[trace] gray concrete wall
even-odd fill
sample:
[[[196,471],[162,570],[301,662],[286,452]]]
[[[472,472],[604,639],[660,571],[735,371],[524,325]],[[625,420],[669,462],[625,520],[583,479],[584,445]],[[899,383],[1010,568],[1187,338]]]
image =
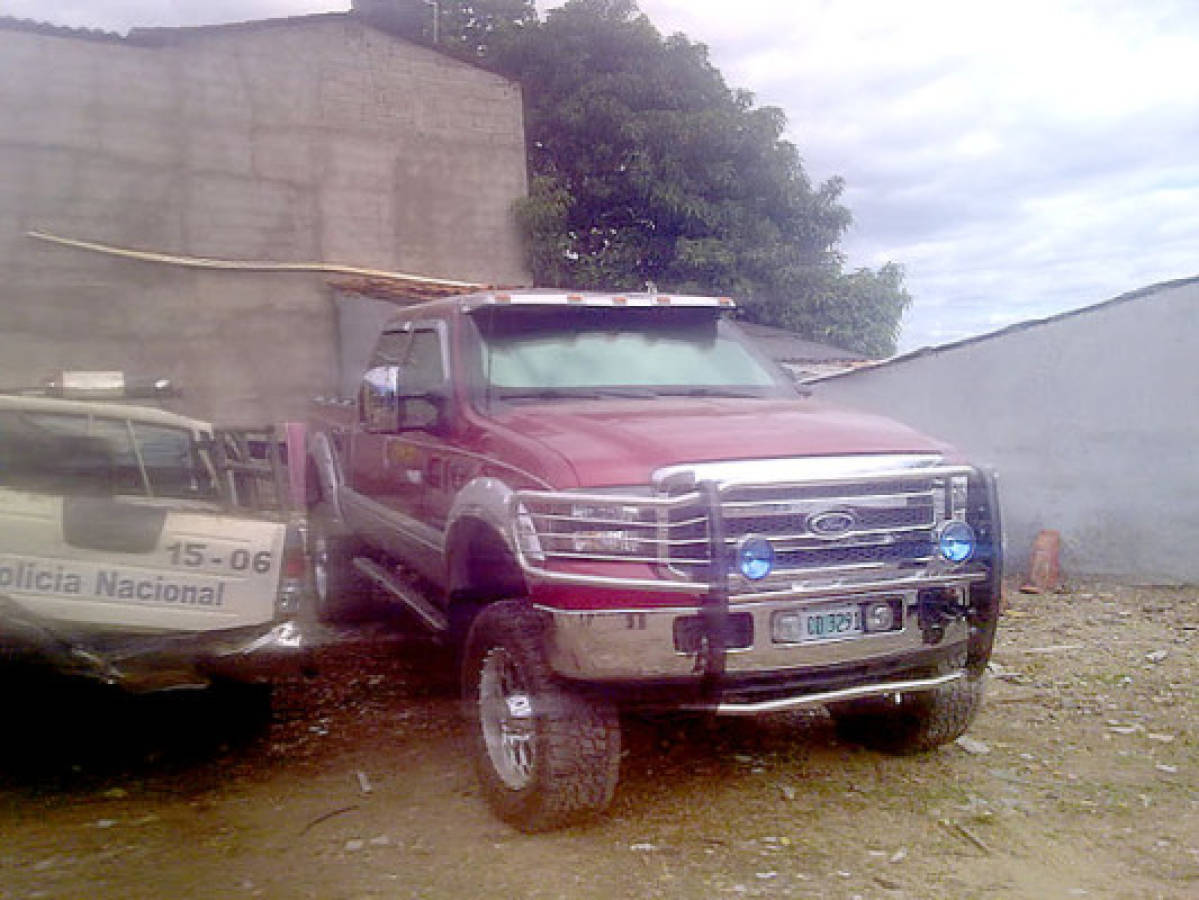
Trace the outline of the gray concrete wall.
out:
[[[973,460],[999,469],[1009,561],[1024,572],[1032,539],[1041,528],[1061,531],[1063,569],[1067,575],[1109,575],[1161,583],[1199,583],[1199,313],[1199,279],[1163,285],[1081,312],[815,384],[818,398],[885,413],[953,443]]]
[[[0,29],[0,384],[27,382],[62,367],[120,368],[171,376],[185,389],[184,411],[224,421],[255,423],[299,415],[309,395],[332,392],[336,383],[336,317],[328,279],[320,276],[199,272],[117,260],[36,243],[23,235],[34,228],[88,240],[193,256],[335,262],[487,283],[528,283],[511,203],[527,191],[520,88],[505,79],[380,32],[344,14],[294,20],[160,33],[154,45]]]

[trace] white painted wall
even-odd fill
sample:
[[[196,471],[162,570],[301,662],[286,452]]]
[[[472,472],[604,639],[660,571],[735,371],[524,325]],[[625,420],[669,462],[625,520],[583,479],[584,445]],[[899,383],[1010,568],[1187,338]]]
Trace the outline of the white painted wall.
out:
[[[1077,313],[1016,327],[992,335],[813,384],[817,398],[884,413],[955,444],[974,462],[994,466],[999,474],[1010,570],[1024,571],[1033,537],[1039,529],[1056,529],[1062,533],[1062,567],[1066,575],[1107,575],[1157,583],[1199,583],[1199,278],[1153,287]]]

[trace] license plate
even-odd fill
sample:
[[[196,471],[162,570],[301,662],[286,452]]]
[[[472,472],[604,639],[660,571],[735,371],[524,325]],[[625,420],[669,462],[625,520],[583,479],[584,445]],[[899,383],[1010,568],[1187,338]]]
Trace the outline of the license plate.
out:
[[[809,609],[799,608],[778,611],[773,614],[771,623],[772,637],[775,643],[788,644],[826,641],[861,635],[865,632],[861,605],[853,604],[825,605]]]
[[[800,612],[800,642],[815,642],[862,634],[864,630],[863,625],[861,608],[857,605],[827,608]]]

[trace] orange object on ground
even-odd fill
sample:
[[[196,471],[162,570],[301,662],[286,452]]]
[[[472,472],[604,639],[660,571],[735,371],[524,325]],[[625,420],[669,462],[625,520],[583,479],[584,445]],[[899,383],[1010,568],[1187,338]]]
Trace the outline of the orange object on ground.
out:
[[[1041,593],[1056,590],[1060,584],[1060,533],[1055,530],[1042,530],[1035,537],[1030,555],[1028,579],[1020,590],[1030,593]]]

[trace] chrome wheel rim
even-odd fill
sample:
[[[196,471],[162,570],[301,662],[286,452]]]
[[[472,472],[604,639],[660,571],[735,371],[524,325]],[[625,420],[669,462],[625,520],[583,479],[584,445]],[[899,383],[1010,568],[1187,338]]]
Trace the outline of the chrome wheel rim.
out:
[[[506,786],[513,790],[520,790],[531,784],[535,764],[534,721],[531,698],[524,684],[519,670],[510,656],[502,647],[494,647],[488,651],[482,663],[478,698],[481,728],[488,755],[495,772]]]

